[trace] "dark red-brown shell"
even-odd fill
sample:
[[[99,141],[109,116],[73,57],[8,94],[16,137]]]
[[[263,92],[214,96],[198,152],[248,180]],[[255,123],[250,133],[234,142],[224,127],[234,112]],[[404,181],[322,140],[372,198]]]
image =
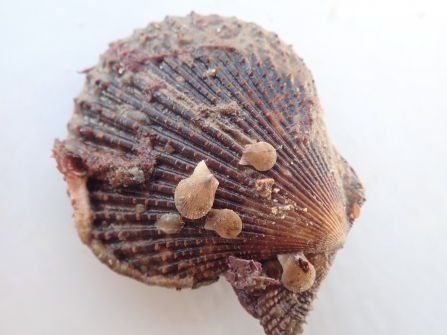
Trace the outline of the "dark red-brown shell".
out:
[[[136,31],[131,37],[111,44],[97,66],[87,71],[85,89],[75,100],[75,112],[69,124],[69,136],[64,142],[56,141],[54,151],[59,170],[64,174],[75,211],[74,217],[78,234],[100,260],[116,271],[147,283],[175,288],[191,288],[214,282],[225,272],[231,271],[229,258],[249,261],[258,271],[255,279],[243,281],[251,284],[234,287],[245,309],[260,320],[267,334],[298,334],[318,287],[328,270],[337,249],[343,246],[347,234],[364,200],[363,189],[354,172],[336,151],[327,136],[322,113],[311,75],[299,57],[275,35],[254,24],[215,16],[201,16],[194,13],[184,18],[168,17],[164,21]],[[156,224],[163,215],[178,214],[174,201],[174,192],[179,182],[189,177],[200,161],[204,161],[218,183],[212,208],[232,210],[242,219],[242,231],[233,238],[223,238],[214,231],[205,229],[206,216],[194,220],[177,217],[175,229],[160,230]],[[310,290],[298,294],[288,291],[281,283],[277,255],[302,252],[316,269],[316,281]],[[239,164],[245,148],[258,142],[266,142],[276,150],[274,166],[266,171],[259,171],[252,166]],[[242,278],[250,274],[237,274]]]

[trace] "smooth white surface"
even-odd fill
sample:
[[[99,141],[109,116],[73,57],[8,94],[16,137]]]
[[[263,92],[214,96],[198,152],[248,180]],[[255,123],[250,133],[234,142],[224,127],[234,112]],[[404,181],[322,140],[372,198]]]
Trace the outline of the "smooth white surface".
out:
[[[202,14],[216,13],[258,23],[292,45],[313,72],[330,135],[339,150],[356,170],[366,187],[368,200],[320,293],[305,329],[305,335],[341,334],[348,335],[442,335],[447,333],[447,128],[447,7],[445,2],[415,1],[388,2],[306,1],[166,1],[43,1],[5,0],[0,3],[0,286],[0,334],[158,334],[163,335],[262,334],[262,328],[239,305],[229,285],[224,281],[196,291],[177,291],[144,285],[114,273],[98,262],[76,235],[71,217],[72,211],[61,174],[57,172],[50,152],[55,138],[66,138],[66,126],[73,109],[72,99],[82,88],[84,77],[76,72],[97,63],[99,54],[105,51],[109,42],[129,36],[134,29],[162,19],[167,15],[186,15],[192,10]]]

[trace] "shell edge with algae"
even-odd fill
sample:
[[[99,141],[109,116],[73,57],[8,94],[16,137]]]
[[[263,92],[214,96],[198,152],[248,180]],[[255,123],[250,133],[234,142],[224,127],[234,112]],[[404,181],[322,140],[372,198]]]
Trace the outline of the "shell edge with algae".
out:
[[[311,75],[300,58],[275,35],[254,24],[217,16],[203,16],[193,13],[186,17],[168,17],[163,21],[135,31],[131,37],[111,44],[96,67],[86,70],[86,83],[83,91],[75,100],[75,112],[68,125],[69,135],[65,141],[56,140],[53,152],[60,172],[64,174],[74,211],[75,226],[81,239],[99,259],[113,270],[148,284],[174,288],[194,288],[213,283],[224,274],[232,285],[243,307],[260,322],[267,334],[299,334],[316,293],[364,202],[363,188],[354,171],[336,151],[327,136],[321,109]],[[242,222],[242,230],[224,238],[215,232],[204,228],[207,214],[197,219],[180,218],[173,198],[177,185],[188,178],[201,161],[212,175],[203,179],[205,190],[209,180],[218,180],[218,187],[208,191],[215,195],[212,210],[231,210]],[[281,283],[282,268],[277,255],[298,255],[290,266],[301,266],[288,272],[306,274],[309,268],[315,269],[312,286],[303,292],[293,293]],[[239,164],[245,149],[263,141],[276,150],[272,168],[259,172],[255,166]],[[157,225],[162,217],[172,217],[173,229],[159,230]]]

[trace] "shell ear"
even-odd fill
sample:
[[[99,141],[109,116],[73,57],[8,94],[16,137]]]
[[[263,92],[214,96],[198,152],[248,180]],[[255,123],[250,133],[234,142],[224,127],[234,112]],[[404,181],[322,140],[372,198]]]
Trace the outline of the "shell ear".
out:
[[[308,313],[312,309],[311,305],[316,296],[316,292],[311,290],[298,294],[293,293],[283,286],[279,286],[271,289],[267,291],[258,298],[256,312],[261,324],[264,328],[266,335],[274,335],[278,334],[285,335],[295,335],[302,334],[303,330],[302,326]]]
[[[299,293],[293,292],[284,285],[269,288],[260,294],[256,302],[256,308],[257,316],[267,335],[274,335],[278,334],[285,335],[297,335],[303,333],[303,326],[307,315],[312,309],[312,303],[316,296],[320,286],[329,271],[335,257],[335,252],[306,255],[308,259],[302,254],[291,254],[279,256],[280,262],[286,264],[282,267],[288,267],[287,261],[295,264],[301,260],[307,260],[314,270],[314,281],[312,285],[309,289]],[[284,272],[289,270],[285,269],[283,273],[283,285],[284,283]],[[252,300],[254,296],[248,295]]]

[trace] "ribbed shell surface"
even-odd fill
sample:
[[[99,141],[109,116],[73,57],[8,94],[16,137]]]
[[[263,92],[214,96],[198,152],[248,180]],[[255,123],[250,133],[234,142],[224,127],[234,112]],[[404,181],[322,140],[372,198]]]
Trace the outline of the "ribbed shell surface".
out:
[[[163,22],[150,24],[146,29],[136,30],[132,37],[111,44],[97,66],[85,71],[87,79],[84,90],[75,100],[75,112],[69,124],[69,138],[62,142],[56,141],[54,152],[60,171],[65,175],[75,211],[76,227],[81,238],[101,260],[117,271],[148,283],[177,288],[195,287],[215,281],[228,267],[229,256],[260,261],[276,258],[278,254],[294,252],[333,254],[344,242],[353,220],[351,213],[353,207],[363,204],[363,190],[354,172],[334,149],[326,134],[322,112],[310,73],[294,52],[274,35],[253,24],[214,16],[203,17],[193,13],[185,18],[167,18]],[[204,229],[205,217],[195,220],[183,218],[184,226],[178,233],[170,234],[162,233],[155,224],[163,214],[178,214],[174,202],[174,192],[178,183],[189,176],[200,161],[204,161],[218,182],[213,209],[231,209],[238,214],[243,224],[241,233],[235,238],[222,238],[216,232]],[[277,150],[277,160],[273,168],[263,172],[239,163],[245,146],[261,141],[269,143]],[[274,179],[271,198],[260,196],[255,189],[256,181],[268,178]],[[269,323],[264,317],[266,296],[258,308],[261,322]],[[288,297],[292,294],[282,288],[269,290],[269,295],[283,294]]]

